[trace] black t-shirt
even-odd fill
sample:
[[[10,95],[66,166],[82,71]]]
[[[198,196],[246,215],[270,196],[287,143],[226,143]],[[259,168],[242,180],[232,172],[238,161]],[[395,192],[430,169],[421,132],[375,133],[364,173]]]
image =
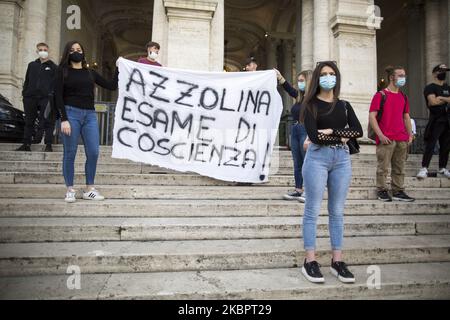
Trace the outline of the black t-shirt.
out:
[[[291,110],[291,114],[292,116],[294,121],[299,121],[301,110],[301,103],[296,103],[292,106]]]
[[[447,103],[445,103],[439,106],[429,106],[428,97],[430,94],[434,94],[437,98],[438,96],[445,97],[450,97],[450,87],[446,82],[445,84],[441,86],[434,83],[430,83],[432,84],[427,85],[424,90],[424,94],[427,106],[429,108],[431,115],[432,115],[436,117],[441,117],[450,116],[450,110]]]

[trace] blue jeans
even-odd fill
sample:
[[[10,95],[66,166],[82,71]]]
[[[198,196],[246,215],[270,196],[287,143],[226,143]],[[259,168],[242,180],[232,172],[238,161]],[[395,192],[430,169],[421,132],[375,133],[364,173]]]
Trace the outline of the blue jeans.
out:
[[[342,250],[344,225],[343,221],[344,207],[351,181],[351,161],[348,147],[336,147],[322,146],[315,144],[311,144],[306,155],[303,167],[303,174],[305,189],[307,194],[303,219],[303,232],[304,246],[305,250],[310,251],[315,250],[316,246],[316,239],[317,219],[319,215],[325,189],[327,187],[328,193],[329,230],[332,250]]]
[[[302,125],[297,123],[297,124],[292,125],[291,130],[291,149],[293,158],[294,166],[294,173],[296,189],[303,189],[303,183],[302,168],[304,160],[305,154],[303,147],[303,145],[306,139],[307,135],[306,128]]]
[[[71,128],[71,134],[69,137],[61,132],[64,147],[63,162],[63,173],[65,181],[67,187],[72,187],[74,184],[74,164],[77,151],[79,137],[82,137],[85,149],[86,157],[85,169],[86,179],[86,185],[94,185],[98,157],[99,155],[99,130],[96,113],[94,110],[86,110],[70,106],[66,106],[66,112]]]

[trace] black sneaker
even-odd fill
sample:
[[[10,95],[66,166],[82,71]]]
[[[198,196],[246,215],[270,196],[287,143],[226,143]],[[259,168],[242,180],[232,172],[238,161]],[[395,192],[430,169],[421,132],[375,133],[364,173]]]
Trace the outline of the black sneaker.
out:
[[[378,200],[385,202],[392,202],[392,199],[389,194],[388,191],[384,190],[380,190],[382,191],[378,191],[377,196],[378,196]]]
[[[353,274],[349,271],[345,262],[333,262],[333,259],[332,262],[330,269],[332,274],[338,278],[341,282],[346,283],[353,283],[355,282],[355,278]]]
[[[24,144],[23,145],[19,147],[19,148],[14,151],[16,151],[31,152],[31,148],[30,145]]]
[[[298,200],[302,197],[302,193],[298,192],[299,191],[295,191],[284,195],[283,198],[286,200]]]
[[[323,276],[320,270],[320,266],[318,262],[314,261],[307,263],[305,258],[304,264],[302,268],[302,273],[308,281],[312,282],[313,283],[324,283],[325,281]]]
[[[408,202],[414,202],[415,200],[416,199],[409,197],[404,191],[400,191],[393,194],[393,200],[397,201]]]
[[[51,144],[47,144],[45,148],[45,152],[53,152],[52,145]]]

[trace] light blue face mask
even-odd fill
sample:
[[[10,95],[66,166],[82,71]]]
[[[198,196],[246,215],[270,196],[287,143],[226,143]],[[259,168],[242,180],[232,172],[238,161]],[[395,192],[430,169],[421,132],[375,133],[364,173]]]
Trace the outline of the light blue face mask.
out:
[[[298,85],[298,87],[300,91],[305,92],[306,87],[306,83],[305,81],[301,82],[299,80]]]
[[[327,75],[325,76],[321,76],[320,79],[320,87],[325,90],[332,90],[336,85],[336,76],[334,75]]]
[[[405,86],[406,84],[406,78],[404,77],[399,77],[396,83],[396,86],[400,88],[401,87]]]

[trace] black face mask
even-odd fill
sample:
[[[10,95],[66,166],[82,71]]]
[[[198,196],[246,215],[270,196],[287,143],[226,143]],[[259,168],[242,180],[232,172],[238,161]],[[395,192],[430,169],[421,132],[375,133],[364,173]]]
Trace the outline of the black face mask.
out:
[[[83,54],[79,52],[74,52],[69,55],[69,60],[76,63],[82,62],[84,58],[84,54]]]
[[[437,79],[441,81],[447,80],[446,79],[446,74],[444,71],[443,73],[439,73],[437,76]]]

